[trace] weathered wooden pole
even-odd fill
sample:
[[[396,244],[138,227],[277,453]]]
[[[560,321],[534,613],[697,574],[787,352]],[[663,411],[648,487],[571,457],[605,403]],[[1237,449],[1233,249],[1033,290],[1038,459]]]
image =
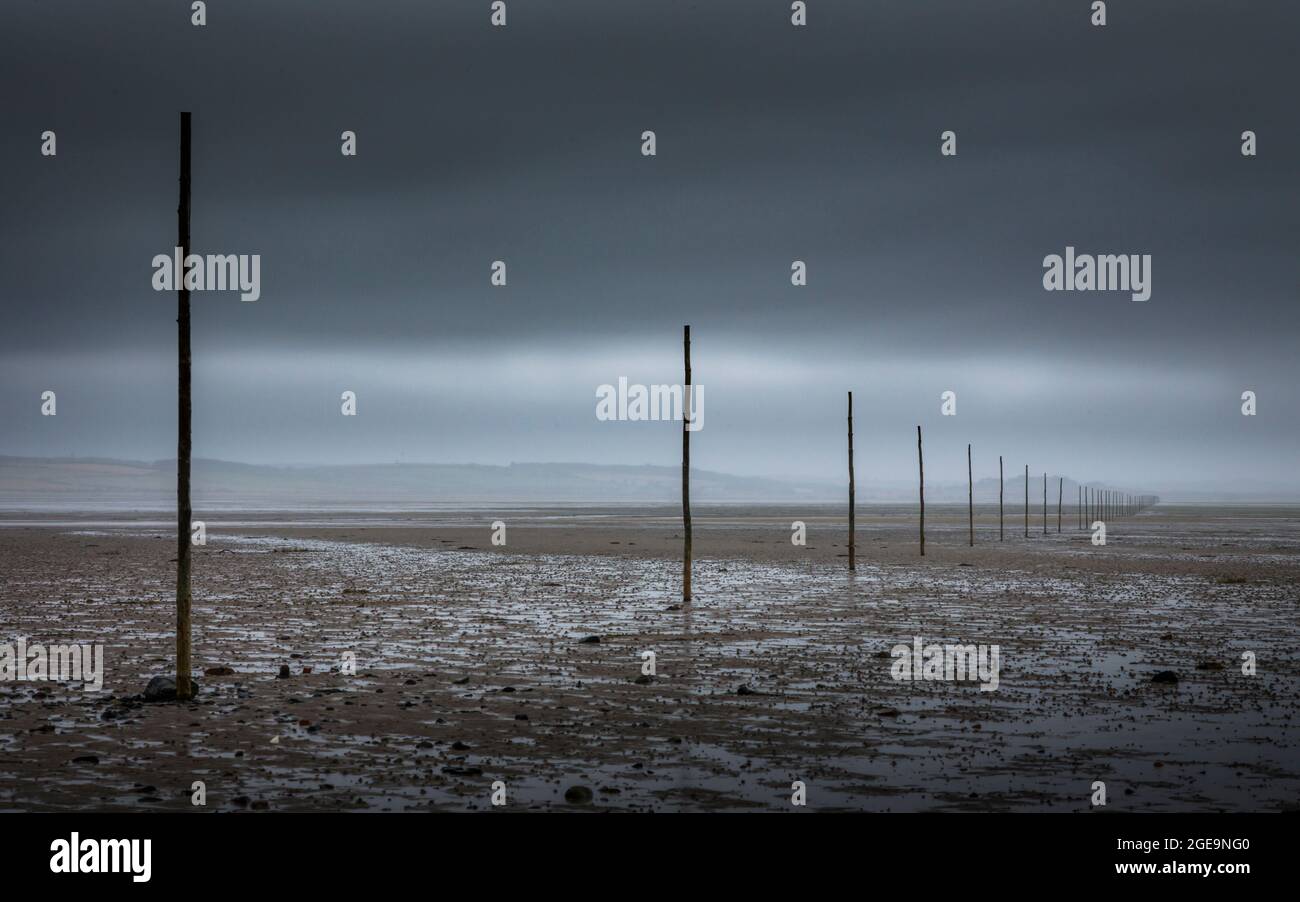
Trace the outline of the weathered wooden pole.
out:
[[[1062,506],[1063,484],[1063,476],[1060,476],[1058,484],[1058,527],[1057,532],[1061,534]]]
[[[850,570],[855,570],[855,493],[853,439],[853,403],[852,392],[848,391],[848,414],[847,419],[848,441],[849,508],[848,513],[849,528],[848,551],[848,566]]]
[[[191,627],[191,540],[192,518],[191,487],[191,325],[189,295],[183,273],[174,273],[178,294],[178,420],[177,499],[178,546],[176,596],[177,631],[176,638],[176,694],[179,701],[192,698]],[[188,255],[190,240],[191,184],[191,112],[180,112],[180,161],[178,217],[178,241],[182,262]]]
[[[1045,536],[1048,532],[1047,523],[1047,474],[1044,472],[1043,483],[1043,533]]]
[[[973,482],[971,458],[971,446],[968,442],[968,500],[969,522],[969,544],[972,548],[974,543],[973,518]]]
[[[690,325],[684,325],[684,401],[687,413],[683,418],[682,493],[684,540],[683,597],[684,602],[690,602],[692,596],[691,581],[692,559],[692,530],[689,495],[689,473],[690,459],[689,426],[694,414],[690,352]]]
[[[924,514],[925,509],[924,504],[924,474],[923,465],[922,434],[921,427],[919,424],[917,428],[918,442],[919,490],[920,508],[920,527],[919,531],[920,541],[920,555],[924,557],[925,551]]]
[[[1024,536],[1028,539],[1029,531],[1028,498],[1028,466],[1026,463],[1024,477],[1025,494],[1024,513]]]
[[[1083,530],[1083,489],[1081,485],[1077,485],[1077,495],[1076,510],[1077,528]]]
[[[1003,459],[1001,455],[999,457],[999,541],[1004,541],[1004,488],[1003,465]]]

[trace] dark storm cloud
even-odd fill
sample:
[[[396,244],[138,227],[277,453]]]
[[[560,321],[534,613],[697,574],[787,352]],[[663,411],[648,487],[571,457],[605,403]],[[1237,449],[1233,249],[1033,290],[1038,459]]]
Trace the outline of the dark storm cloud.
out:
[[[843,387],[891,384],[917,364],[916,377],[874,400],[881,416],[909,426],[928,417],[944,387],[960,391],[963,431],[984,440],[1038,442],[1093,415],[1088,434],[1115,450],[1131,435],[1149,439],[1113,466],[1150,469],[1176,437],[1203,436],[1210,447],[1188,473],[1235,472],[1243,456],[1212,437],[1240,426],[1234,399],[1248,386],[1269,399],[1253,448],[1269,472],[1293,434],[1298,240],[1295,4],[1112,4],[1106,29],[1087,25],[1087,2],[812,2],[807,29],[790,28],[787,2],[511,3],[508,29],[488,28],[486,3],[230,2],[210,3],[208,27],[191,28],[186,3],[7,4],[0,34],[0,74],[7,86],[0,146],[7,196],[0,226],[7,422],[29,421],[28,391],[51,382],[82,384],[118,415],[66,440],[79,453],[168,454],[167,427],[139,411],[167,408],[175,297],[149,289],[149,260],[175,243],[176,110],[194,110],[194,249],[263,255],[262,300],[248,305],[221,294],[195,296],[195,342],[210,445],[195,452],[246,459],[367,458],[449,459],[626,456],[643,441],[590,422],[591,379],[613,381],[619,362],[648,358],[644,380],[673,379],[679,327],[689,320],[702,346],[720,392],[743,417],[718,413],[717,461],[764,472],[838,465],[829,429],[824,459],[771,443],[771,411],[783,405],[809,430],[835,419]],[[1145,305],[1120,294],[1043,292],[1041,260],[1070,244],[1086,252],[1152,254],[1154,293]],[[307,421],[287,436],[274,429],[370,377],[394,405],[391,421],[357,446],[324,443]],[[434,397],[464,405],[461,440],[436,443],[400,415]],[[535,364],[520,380],[553,388],[525,405],[493,375],[520,358]],[[8,431],[1,452],[46,448],[30,424]],[[466,366],[409,371],[399,362],[437,354]],[[757,395],[743,388],[763,367],[788,376]],[[59,157],[40,158],[37,137],[47,127],[59,132]],[[1238,136],[1247,127],[1259,133],[1260,156],[1243,159]],[[487,285],[493,259],[509,264],[509,288]],[[791,260],[808,261],[809,286],[789,286]],[[958,132],[959,156],[939,157],[942,130]],[[640,157],[642,130],[658,132],[659,156]],[[358,132],[359,156],[338,154],[343,129]],[[1081,443],[1066,436],[1050,452],[1066,463]],[[258,392],[250,371],[295,390]],[[528,441],[515,450],[510,423],[529,422]],[[670,441],[635,460],[671,456]]]

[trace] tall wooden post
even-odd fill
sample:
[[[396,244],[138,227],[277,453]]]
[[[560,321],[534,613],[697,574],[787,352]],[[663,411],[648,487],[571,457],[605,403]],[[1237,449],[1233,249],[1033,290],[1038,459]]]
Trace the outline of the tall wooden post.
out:
[[[1046,535],[1048,531],[1047,526],[1047,474],[1044,472],[1043,483],[1043,534]]]
[[[1029,531],[1028,500],[1028,467],[1026,463],[1024,477],[1025,494],[1024,513],[1024,536],[1028,539]]]
[[[855,493],[854,470],[853,435],[853,401],[851,390],[848,394],[848,412],[847,419],[848,441],[849,508],[848,513],[849,529],[848,552],[848,565],[850,570],[855,570]]]
[[[176,597],[177,630],[176,639],[176,692],[179,700],[192,698],[191,629],[191,533],[192,515],[191,490],[191,326],[189,296],[182,271],[174,274],[178,291],[178,419],[177,508],[178,543]],[[191,112],[180,112],[180,161],[178,217],[178,243],[183,263],[190,246],[191,169]]]
[[[692,597],[691,582],[692,558],[692,529],[689,496],[690,437],[689,424],[694,415],[690,353],[690,325],[684,325],[684,380],[683,392],[687,415],[683,417],[682,494],[684,541],[683,600],[689,603]]]
[[[969,544],[972,548],[974,543],[973,520],[973,481],[971,459],[971,446],[968,442],[968,501],[969,523]]]
[[[1003,459],[1001,455],[999,457],[999,541],[1004,541],[1004,488],[1003,465]]]
[[[924,557],[925,551],[924,514],[925,510],[924,503],[924,477],[922,443],[922,434],[921,427],[919,424],[917,428],[918,442],[919,490],[920,508],[920,528],[919,532],[920,542],[920,555]]]
[[[1061,534],[1062,507],[1063,485],[1063,476],[1060,476],[1058,484],[1058,527],[1057,532]]]

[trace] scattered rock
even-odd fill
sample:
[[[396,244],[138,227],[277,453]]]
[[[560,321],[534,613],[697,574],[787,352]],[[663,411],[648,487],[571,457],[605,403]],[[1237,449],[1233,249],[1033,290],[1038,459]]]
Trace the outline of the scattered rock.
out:
[[[647,674],[642,674],[635,678],[634,683],[643,685],[653,683],[654,681],[654,677]]]
[[[234,675],[235,671],[231,668],[227,666],[218,666],[207,668],[204,672],[206,676],[227,676]]]
[[[1153,675],[1151,680],[1153,683],[1170,684],[1175,684],[1179,681],[1179,677],[1175,672],[1166,670],[1158,672]]]
[[[1217,661],[1203,661],[1196,664],[1196,669],[1200,671],[1220,671],[1224,669],[1224,665]]]
[[[279,669],[277,678],[282,679],[286,679],[291,676],[290,667],[286,664],[282,664]]]
[[[174,678],[163,676],[155,676],[148,683],[143,694],[143,700],[147,702],[156,702],[173,701],[177,699],[176,684]],[[191,678],[191,697],[198,694],[199,687],[198,681]]]
[[[587,804],[591,802],[593,798],[593,793],[589,788],[582,786],[572,786],[565,791],[564,796],[565,801],[571,804]]]
[[[482,776],[482,768],[475,766],[468,766],[448,765],[441,768],[442,773],[454,776]]]
[[[592,635],[583,638],[580,640],[580,644],[599,644],[601,641],[601,637],[597,635]]]
[[[99,764],[100,760],[97,755],[90,754],[77,757],[71,760],[73,764]]]

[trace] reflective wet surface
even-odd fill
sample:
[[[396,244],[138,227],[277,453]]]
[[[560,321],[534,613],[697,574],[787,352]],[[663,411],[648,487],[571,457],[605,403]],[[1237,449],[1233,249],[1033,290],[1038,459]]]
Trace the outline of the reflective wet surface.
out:
[[[103,692],[50,682],[0,682],[0,809],[189,807],[192,782],[205,782],[208,809],[487,809],[497,780],[513,807],[688,810],[789,810],[793,782],[805,783],[809,808],[856,810],[1088,810],[1094,781],[1104,781],[1112,810],[1268,810],[1295,806],[1300,796],[1298,601],[1295,578],[1214,577],[1196,568],[1151,572],[1137,557],[1192,555],[1212,538],[1219,553],[1291,557],[1295,526],[1246,524],[1236,536],[1167,530],[1143,544],[1133,564],[1096,572],[1067,565],[1090,548],[1076,537],[1046,542],[1033,553],[1051,566],[1015,569],[1003,562],[862,563],[853,575],[836,563],[777,563],[733,557],[696,561],[694,602],[681,605],[677,561],[604,555],[521,554],[217,532],[195,553],[195,671],[224,665],[236,673],[204,677],[195,704],[135,702],[151,675],[170,673],[174,631],[174,539],[143,524],[80,524],[76,527],[0,530],[0,641],[103,643],[107,662]],[[976,682],[894,680],[890,649],[918,637],[929,643],[999,645],[1001,666],[997,691],[982,692]],[[1246,651],[1257,661],[1253,677],[1241,672]],[[643,678],[646,652],[654,652],[655,675]],[[1175,671],[1175,683],[1152,682],[1158,671]]]

